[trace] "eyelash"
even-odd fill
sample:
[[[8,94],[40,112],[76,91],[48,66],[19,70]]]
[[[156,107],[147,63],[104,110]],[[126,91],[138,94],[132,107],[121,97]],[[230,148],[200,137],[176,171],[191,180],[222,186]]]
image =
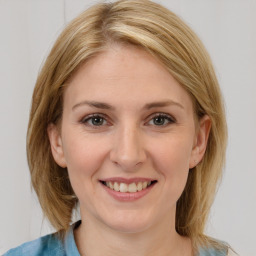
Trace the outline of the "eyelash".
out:
[[[98,113],[87,116],[81,120],[81,123],[87,126],[90,126],[94,128],[95,129],[96,129],[102,126],[103,125],[96,126],[98,125],[88,124],[88,122],[94,118],[100,118],[105,120],[103,121],[107,121],[107,117],[103,114],[96,114]]]
[[[150,121],[155,119],[156,118],[163,118],[168,121],[168,123],[163,125],[154,125],[157,126],[162,126],[164,127],[173,123],[176,123],[176,120],[171,116],[167,114],[163,113],[156,113],[158,114],[154,114],[153,117],[152,115]]]
[[[87,116],[79,122],[87,126],[94,127],[92,128],[97,129],[103,126],[104,125],[97,125],[89,124],[89,121],[92,121],[93,118],[98,118],[103,119],[103,123],[104,121],[108,122],[108,119],[104,114],[97,113]],[[156,118],[164,118],[166,123],[166,119],[168,122],[169,123],[162,125],[157,125],[153,124],[155,127],[160,126],[165,127],[173,123],[176,123],[176,119],[171,116],[167,114],[163,113],[159,113],[152,115],[147,123],[148,123]]]

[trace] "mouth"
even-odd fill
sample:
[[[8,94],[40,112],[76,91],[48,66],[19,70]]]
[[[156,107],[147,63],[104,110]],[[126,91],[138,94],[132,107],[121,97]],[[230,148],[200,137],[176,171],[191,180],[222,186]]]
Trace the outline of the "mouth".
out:
[[[129,182],[127,181],[107,180],[100,180],[101,183],[105,186],[114,191],[124,193],[134,193],[142,191],[152,186],[156,183],[157,183],[157,180],[145,180]]]

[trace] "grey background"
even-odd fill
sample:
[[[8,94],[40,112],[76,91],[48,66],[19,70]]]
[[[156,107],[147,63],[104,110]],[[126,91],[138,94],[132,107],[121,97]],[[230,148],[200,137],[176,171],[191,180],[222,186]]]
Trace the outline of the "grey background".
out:
[[[211,212],[210,222],[207,228],[207,234],[228,242],[243,256],[251,256],[256,255],[256,170],[256,76],[256,0],[164,0],[158,1],[181,16],[198,34],[206,46],[212,57],[225,99],[229,130],[229,141],[226,167],[224,177]],[[32,92],[37,75],[42,63],[56,38],[67,22],[96,1],[76,0],[0,0],[0,118],[0,156],[1,161],[0,182],[0,253],[10,248],[53,231],[47,221],[43,221],[41,210],[35,195],[31,193],[29,171],[27,166],[25,145],[27,125]]]

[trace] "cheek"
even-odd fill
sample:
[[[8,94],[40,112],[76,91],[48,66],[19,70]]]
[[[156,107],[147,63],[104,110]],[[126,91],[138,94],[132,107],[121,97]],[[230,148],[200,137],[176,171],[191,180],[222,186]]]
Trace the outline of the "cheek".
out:
[[[89,166],[90,164],[97,163],[104,153],[105,149],[104,148],[104,144],[101,139],[96,136],[89,135],[79,129],[75,129],[71,127],[62,133],[67,136],[63,136],[63,145],[64,155],[68,166],[71,168],[77,165],[83,167]]]
[[[160,173],[164,180],[165,191],[168,191],[167,196],[173,197],[173,200],[178,200],[186,184],[189,171],[189,164],[192,147],[192,143],[189,143],[190,140],[186,140],[186,138],[179,138],[177,137],[174,139],[165,140],[162,144],[155,145],[154,150],[155,153],[154,156],[155,169]]]
[[[192,142],[184,136],[185,137],[180,136],[180,138],[176,137],[173,139],[167,139],[162,141],[162,143],[155,143],[153,147],[152,146],[152,151],[154,151],[154,159],[161,170],[167,175],[168,175],[170,171],[175,172],[181,172],[186,171],[186,173],[189,169],[189,165],[192,149]]]
[[[97,180],[95,174],[100,167],[105,158],[107,149],[104,147],[104,143],[102,143],[102,140],[98,140],[88,136],[87,137],[83,134],[75,135],[77,136],[72,136],[69,134],[64,142],[63,146],[65,159],[67,164],[67,167],[73,189],[75,190],[80,187],[85,187],[85,182],[88,183],[86,186],[87,187],[91,185],[91,181]]]

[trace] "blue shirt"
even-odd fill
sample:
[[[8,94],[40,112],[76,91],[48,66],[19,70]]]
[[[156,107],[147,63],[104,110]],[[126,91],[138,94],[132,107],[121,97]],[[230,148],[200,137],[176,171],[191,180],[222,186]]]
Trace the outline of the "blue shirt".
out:
[[[56,235],[52,234],[41,237],[33,241],[25,243],[15,248],[10,250],[3,255],[4,256],[80,256],[74,239],[74,235],[73,231],[75,227],[79,226],[81,222],[80,221],[78,222],[73,224],[70,228],[65,239],[64,243],[58,239]]]
[[[10,250],[2,256],[80,256],[75,242],[73,230],[80,225],[81,221],[78,221],[71,226],[63,243],[58,239],[56,235],[52,234],[41,237],[33,241],[25,243],[20,246]],[[226,252],[222,251],[218,251],[214,249],[205,249],[201,248],[198,256],[226,256]]]

